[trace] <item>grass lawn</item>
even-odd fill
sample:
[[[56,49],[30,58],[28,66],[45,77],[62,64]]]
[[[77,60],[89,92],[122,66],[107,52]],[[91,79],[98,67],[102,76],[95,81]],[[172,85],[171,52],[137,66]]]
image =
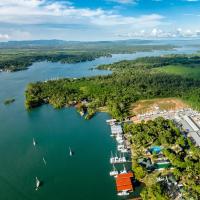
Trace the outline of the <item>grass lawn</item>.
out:
[[[189,65],[168,65],[168,66],[157,68],[154,70],[167,73],[172,74],[180,75],[185,77],[197,79],[200,79],[200,65],[191,65],[193,66]]]

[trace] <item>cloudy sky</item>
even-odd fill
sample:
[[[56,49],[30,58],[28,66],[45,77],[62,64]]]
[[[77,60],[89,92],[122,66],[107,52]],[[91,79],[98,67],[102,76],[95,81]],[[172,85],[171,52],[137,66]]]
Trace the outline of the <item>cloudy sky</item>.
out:
[[[158,38],[195,38],[200,36],[200,0],[0,0],[0,41],[15,40],[49,39],[80,40],[111,40],[137,38],[143,38],[147,39]]]

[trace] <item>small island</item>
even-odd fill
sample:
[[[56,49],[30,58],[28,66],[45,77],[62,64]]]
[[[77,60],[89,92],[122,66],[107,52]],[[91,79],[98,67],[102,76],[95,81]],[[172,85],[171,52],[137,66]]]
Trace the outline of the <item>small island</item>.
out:
[[[4,101],[4,105],[8,105],[14,103],[15,101],[15,99],[13,98],[9,98],[11,99],[7,99]]]

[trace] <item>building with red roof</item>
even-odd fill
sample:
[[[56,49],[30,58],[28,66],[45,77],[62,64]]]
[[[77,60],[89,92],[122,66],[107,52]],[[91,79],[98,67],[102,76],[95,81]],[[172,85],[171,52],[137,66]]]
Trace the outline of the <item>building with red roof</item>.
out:
[[[132,172],[128,172],[130,173],[126,173],[117,175],[116,180],[117,191],[119,192],[124,191],[128,191],[132,192],[133,191],[133,187],[132,180],[133,176],[134,176]]]

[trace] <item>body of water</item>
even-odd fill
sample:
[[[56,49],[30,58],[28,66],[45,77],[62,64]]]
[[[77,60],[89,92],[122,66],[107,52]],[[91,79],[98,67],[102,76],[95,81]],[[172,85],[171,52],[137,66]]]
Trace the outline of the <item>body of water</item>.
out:
[[[11,73],[0,73],[0,199],[3,200],[64,200],[68,199],[79,200],[113,200],[118,199],[115,188],[115,183],[113,178],[109,176],[109,172],[112,167],[109,163],[110,154],[111,150],[116,151],[115,141],[110,137],[110,128],[105,122],[110,116],[105,113],[99,113],[92,119],[88,121],[84,120],[73,108],[54,110],[50,105],[45,105],[30,112],[27,112],[24,107],[24,92],[27,84],[34,81],[45,80],[57,77],[71,77],[76,78],[85,76],[104,75],[112,72],[107,71],[89,70],[98,65],[111,63],[122,60],[146,56],[152,56],[173,53],[191,53],[195,50],[186,48],[175,51],[142,52],[134,54],[113,55],[110,59],[104,57],[88,62],[73,64],[65,64],[42,62],[33,64],[28,70]],[[35,178],[36,176],[43,181],[42,187],[37,191],[35,191]],[[7,106],[3,104],[4,99],[13,97],[17,100],[14,103]],[[74,156],[69,157],[69,145],[74,152]],[[32,143],[34,137],[38,145],[34,147]],[[47,162],[45,166],[43,161],[43,156]]]

